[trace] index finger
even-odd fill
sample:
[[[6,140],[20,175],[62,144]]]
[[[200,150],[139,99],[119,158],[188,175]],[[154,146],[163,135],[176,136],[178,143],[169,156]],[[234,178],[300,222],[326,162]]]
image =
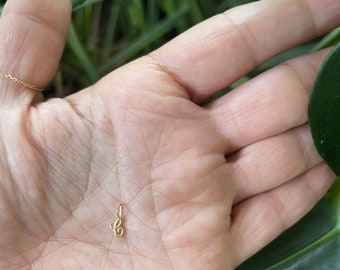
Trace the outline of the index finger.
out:
[[[229,85],[261,63],[283,51],[329,31],[340,24],[340,1],[336,0],[265,0],[238,7],[216,16],[196,26],[151,54],[149,55],[182,86],[184,87],[193,101],[198,103]]]

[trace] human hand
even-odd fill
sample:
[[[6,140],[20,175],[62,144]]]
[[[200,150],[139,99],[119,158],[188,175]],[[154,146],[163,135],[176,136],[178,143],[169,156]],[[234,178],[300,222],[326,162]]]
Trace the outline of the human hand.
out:
[[[331,185],[334,175],[322,161],[314,148],[307,121],[307,107],[311,86],[326,51],[297,58],[270,70],[204,107],[198,104],[276,54],[326,32],[340,24],[340,2],[336,0],[279,0],[258,2],[231,10],[200,24],[156,51],[113,72],[91,87],[64,99],[52,99],[42,103],[40,94],[0,76],[0,121],[1,125],[0,164],[0,269],[232,269],[267,244],[309,211]],[[0,23],[0,69],[38,86],[43,86],[52,78],[65,42],[71,9],[69,0],[9,0]],[[116,221],[116,208],[121,203],[123,207],[123,237],[115,237],[108,225]]]

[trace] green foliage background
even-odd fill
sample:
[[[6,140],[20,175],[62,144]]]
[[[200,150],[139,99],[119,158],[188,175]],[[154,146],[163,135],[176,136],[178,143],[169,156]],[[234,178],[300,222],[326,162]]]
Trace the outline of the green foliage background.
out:
[[[73,17],[67,44],[57,74],[44,93],[46,98],[57,97],[63,97],[82,89],[94,83],[103,76],[123,64],[149,52],[165,43],[195,24],[205,19],[232,7],[252,1],[248,0],[116,0],[73,0]],[[307,216],[292,228],[284,233],[276,240],[238,268],[240,270],[285,269],[340,269],[340,185],[338,179],[330,191]],[[228,88],[221,91],[217,96],[222,95],[242,83],[264,71],[290,58],[329,46],[334,45],[340,40],[340,27],[324,37],[302,45],[278,56],[259,67]],[[0,1],[1,10],[5,1]]]

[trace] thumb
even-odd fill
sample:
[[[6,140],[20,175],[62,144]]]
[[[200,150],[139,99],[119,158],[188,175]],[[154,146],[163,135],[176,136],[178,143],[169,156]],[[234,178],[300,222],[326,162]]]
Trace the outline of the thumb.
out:
[[[71,0],[8,0],[5,6],[0,22],[0,71],[2,75],[0,77],[0,106],[16,103],[29,105],[32,101],[37,93],[30,85],[42,88],[52,79],[56,71],[65,43],[67,36],[71,12]],[[20,79],[19,84],[15,78]]]

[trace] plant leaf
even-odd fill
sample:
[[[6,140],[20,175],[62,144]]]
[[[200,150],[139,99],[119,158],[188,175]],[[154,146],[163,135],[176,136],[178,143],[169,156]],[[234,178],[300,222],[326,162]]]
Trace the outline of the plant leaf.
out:
[[[68,37],[67,42],[67,43],[74,53],[78,58],[80,61],[85,72],[86,72],[92,83],[94,83],[99,80],[100,77],[95,66],[89,57],[82,44],[80,41],[78,36],[75,30],[74,25],[75,24],[71,23]]]
[[[340,42],[331,52],[324,62],[315,82],[309,106],[309,115],[311,130],[314,142],[319,153],[336,174],[340,176]]]
[[[323,49],[331,46],[335,46],[339,41],[340,43],[340,26],[329,33],[321,40],[318,45],[314,47],[312,51],[315,51]]]
[[[100,2],[105,1],[103,0],[72,0],[73,11],[80,9],[86,6],[87,6]]]

